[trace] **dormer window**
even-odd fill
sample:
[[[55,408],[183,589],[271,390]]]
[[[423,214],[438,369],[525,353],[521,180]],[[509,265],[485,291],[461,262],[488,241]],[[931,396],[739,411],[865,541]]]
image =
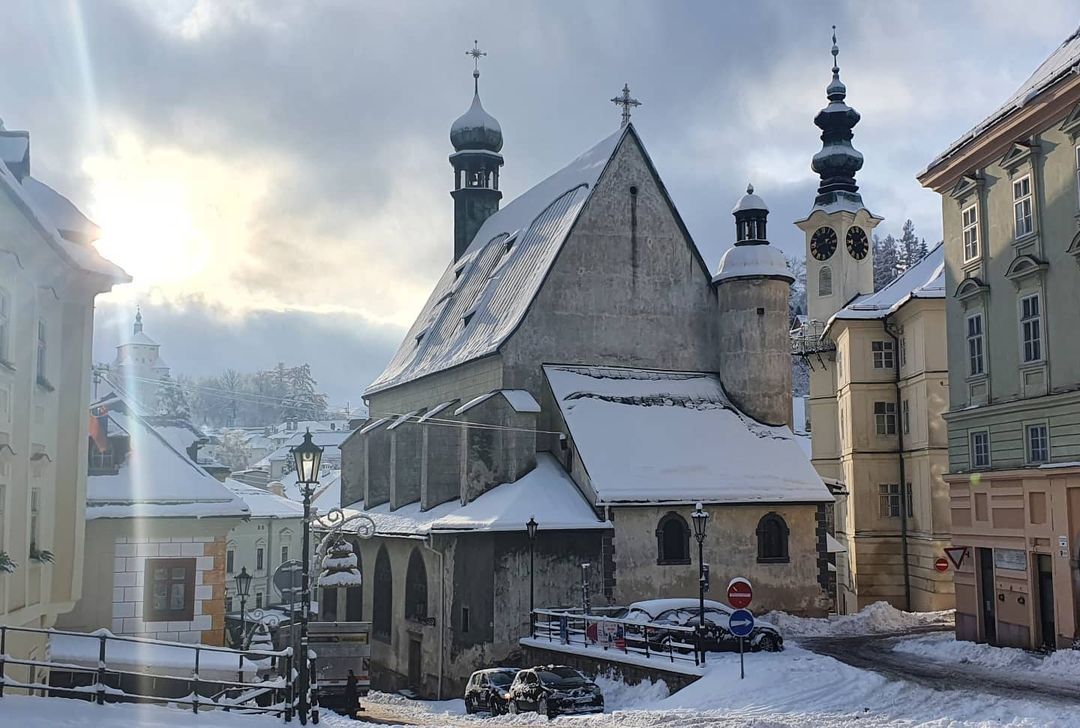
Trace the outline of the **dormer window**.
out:
[[[1033,204],[1033,199],[1030,174],[1013,182],[1014,213],[1014,220],[1015,238],[1019,239],[1032,233],[1034,229]]]
[[[471,322],[475,315],[475,310],[468,312],[464,314],[462,318],[463,324],[463,328],[468,326],[470,322]]]

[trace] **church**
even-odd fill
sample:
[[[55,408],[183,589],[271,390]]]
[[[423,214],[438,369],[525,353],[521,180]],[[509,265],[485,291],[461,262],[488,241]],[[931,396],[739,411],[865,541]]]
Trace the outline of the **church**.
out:
[[[755,584],[754,609],[822,615],[832,607],[833,583],[826,529],[833,498],[793,435],[788,297],[793,279],[782,252],[767,242],[768,207],[751,187],[735,201],[731,245],[714,267],[703,260],[628,114],[634,101],[624,88],[622,127],[505,206],[501,204],[502,128],[481,103],[476,69],[471,108],[451,126],[454,226],[448,265],[391,361],[364,392],[371,418],[342,442],[342,505],[374,519],[375,535],[356,542],[363,582],[360,613],[372,622],[372,685],[385,690],[408,688],[425,697],[456,695],[473,669],[515,661],[519,638],[529,633],[530,607],[597,607],[665,597],[697,597],[699,565],[690,515],[699,502],[710,515],[702,549],[716,599],[733,576],[745,576]],[[534,539],[525,525],[536,521]]]

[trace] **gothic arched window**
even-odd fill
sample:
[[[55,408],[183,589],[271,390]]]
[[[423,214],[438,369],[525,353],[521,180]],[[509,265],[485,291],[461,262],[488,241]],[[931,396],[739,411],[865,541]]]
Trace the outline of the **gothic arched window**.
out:
[[[788,541],[789,529],[783,518],[774,512],[770,512],[761,518],[757,527],[758,563],[776,563],[789,561]]]
[[[375,562],[373,589],[373,611],[372,628],[373,636],[386,642],[390,640],[393,598],[393,580],[390,560],[384,544],[379,550]]]
[[[685,519],[679,514],[675,512],[669,512],[661,518],[656,530],[658,556],[657,563],[662,565],[669,564],[690,564],[690,550],[689,545],[690,529]]]
[[[819,270],[818,289],[818,296],[825,296],[832,295],[833,290],[832,275],[831,268],[828,266],[824,266]]]
[[[405,618],[420,621],[426,619],[428,615],[427,576],[424,561],[418,549],[414,548],[410,556],[406,577],[405,590]]]

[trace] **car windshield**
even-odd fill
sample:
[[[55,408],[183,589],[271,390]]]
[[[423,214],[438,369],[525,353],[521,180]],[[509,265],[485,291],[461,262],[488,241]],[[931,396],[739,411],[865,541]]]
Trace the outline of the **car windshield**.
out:
[[[575,686],[584,685],[586,682],[582,675],[573,669],[557,667],[545,670],[539,670],[537,673],[542,683],[551,686]]]
[[[508,673],[503,673],[492,673],[489,677],[491,684],[498,686],[505,686],[510,684],[513,679],[513,675]]]

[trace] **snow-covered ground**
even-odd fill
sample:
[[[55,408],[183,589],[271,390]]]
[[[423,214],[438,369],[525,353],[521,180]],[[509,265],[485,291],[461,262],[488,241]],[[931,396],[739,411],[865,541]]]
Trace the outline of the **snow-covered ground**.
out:
[[[1029,676],[1042,676],[1056,680],[1072,680],[1074,684],[1080,684],[1080,650],[1062,649],[1045,656],[1014,648],[1001,647],[956,640],[952,633],[938,633],[915,636],[897,641],[893,648],[894,652],[908,653],[939,662],[964,664],[994,670],[1023,672]]]
[[[845,636],[898,632],[932,626],[952,625],[954,618],[954,610],[934,612],[903,612],[882,601],[869,605],[856,614],[834,616],[826,618],[808,618],[795,616],[782,612],[770,612],[759,618],[778,627],[787,639],[804,637]]]

